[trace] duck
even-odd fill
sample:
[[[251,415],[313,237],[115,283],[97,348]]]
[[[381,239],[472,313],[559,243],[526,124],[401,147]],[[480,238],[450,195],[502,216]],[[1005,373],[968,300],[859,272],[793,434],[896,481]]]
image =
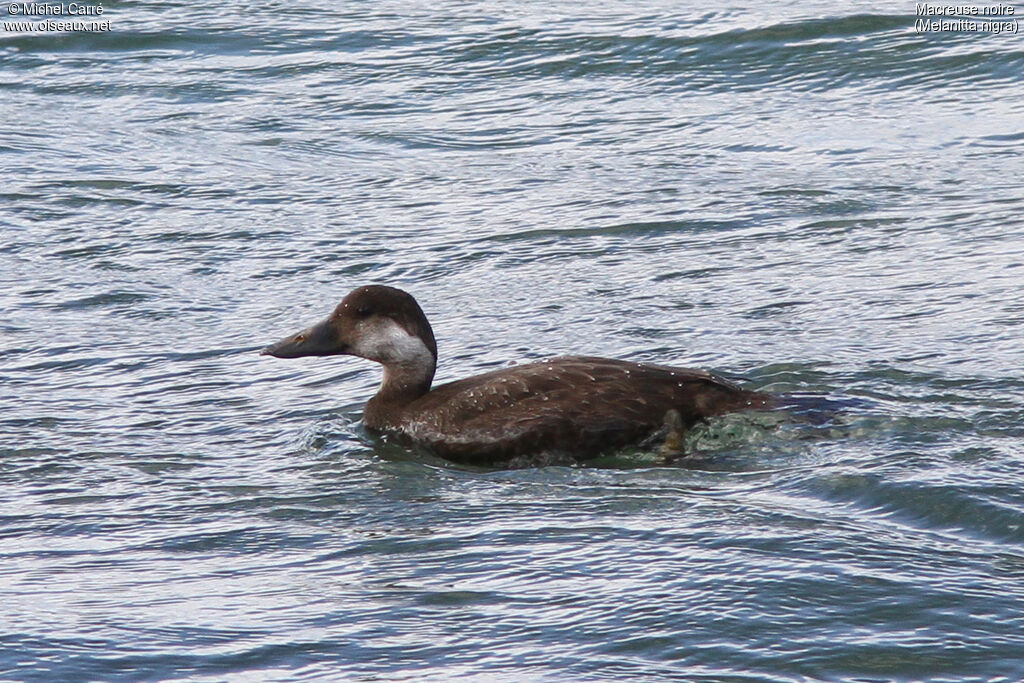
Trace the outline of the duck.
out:
[[[631,447],[660,443],[658,450],[669,462],[685,456],[682,439],[691,427],[726,413],[771,407],[773,395],[747,389],[708,371],[590,356],[562,356],[502,368],[432,387],[438,359],[436,338],[423,310],[412,295],[395,287],[373,284],[351,290],[326,319],[264,348],[260,354],[282,359],[342,355],[354,356],[378,363],[384,368],[378,392],[365,405],[362,424],[370,432],[395,438],[410,446],[424,448],[452,462],[487,465],[556,453],[578,462]]]

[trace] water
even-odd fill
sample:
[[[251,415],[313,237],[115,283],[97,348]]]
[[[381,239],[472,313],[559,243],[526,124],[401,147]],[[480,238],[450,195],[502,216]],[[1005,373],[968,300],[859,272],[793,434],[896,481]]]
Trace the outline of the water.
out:
[[[607,4],[389,3],[132,3],[103,4],[111,33],[0,33],[0,307],[0,329],[0,678],[15,680],[715,680],[1018,680],[1024,677],[1024,303],[1024,52],[1019,34],[914,33],[914,4],[860,3],[850,12],[833,3]],[[692,435],[695,466],[662,468],[637,453],[578,468],[472,470],[375,442],[358,423],[380,370],[356,359],[261,359],[256,349],[321,317],[351,288],[371,281],[410,289],[433,320],[441,351],[440,381],[557,353],[586,353],[715,369],[765,391],[824,391],[851,407],[825,424],[768,416],[733,417]]]

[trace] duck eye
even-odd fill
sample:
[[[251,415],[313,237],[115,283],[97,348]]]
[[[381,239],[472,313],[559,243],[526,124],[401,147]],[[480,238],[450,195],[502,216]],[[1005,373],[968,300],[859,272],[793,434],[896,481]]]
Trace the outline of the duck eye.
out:
[[[356,312],[357,316],[361,318],[369,317],[372,313],[371,309],[367,307],[360,307]]]
[[[297,343],[303,343],[307,341],[307,336],[304,334],[297,334],[294,340]]]

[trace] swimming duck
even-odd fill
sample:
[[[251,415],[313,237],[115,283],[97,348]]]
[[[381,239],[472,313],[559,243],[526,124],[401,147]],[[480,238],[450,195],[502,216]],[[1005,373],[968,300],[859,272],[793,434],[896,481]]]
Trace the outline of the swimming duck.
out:
[[[682,434],[697,423],[725,413],[769,406],[773,397],[745,389],[706,371],[586,356],[567,356],[499,369],[431,388],[437,361],[437,348],[432,328],[417,301],[404,290],[380,285],[361,286],[347,295],[327,319],[265,348],[261,353],[282,359],[309,356],[352,355],[382,364],[384,378],[377,393],[365,404],[364,427],[425,447],[450,460],[479,464],[496,463],[519,457],[553,453],[584,459],[664,436],[662,450],[671,458],[682,454]]]

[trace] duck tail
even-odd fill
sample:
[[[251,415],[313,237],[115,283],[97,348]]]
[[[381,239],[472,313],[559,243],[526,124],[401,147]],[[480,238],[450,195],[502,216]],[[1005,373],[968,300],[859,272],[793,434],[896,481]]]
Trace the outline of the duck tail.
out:
[[[867,404],[864,400],[854,398],[814,393],[795,392],[787,394],[780,394],[772,396],[772,403],[766,407],[786,411],[811,424],[820,425],[826,424],[842,414],[860,408],[864,408]]]

